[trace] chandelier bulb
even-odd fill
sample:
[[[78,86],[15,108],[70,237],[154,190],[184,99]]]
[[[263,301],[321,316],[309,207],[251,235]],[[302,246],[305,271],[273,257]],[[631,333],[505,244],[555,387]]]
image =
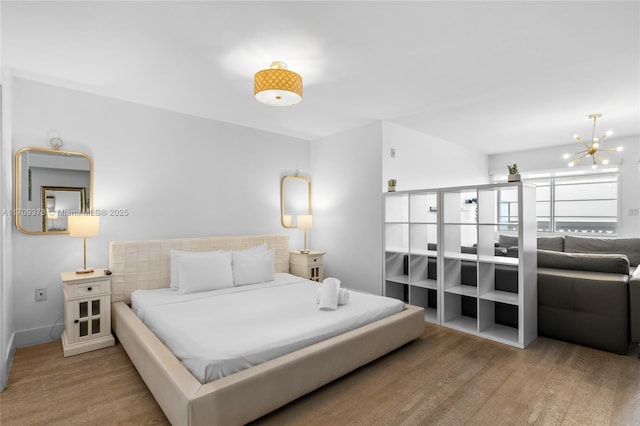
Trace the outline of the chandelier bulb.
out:
[[[619,152],[623,151],[623,147],[621,146],[620,146],[616,148],[616,151]]]
[[[570,154],[566,153],[563,155],[563,159],[568,159],[570,156]]]
[[[606,133],[606,136],[610,136],[613,135],[613,131],[612,130],[608,130]]]
[[[601,161],[603,165],[605,165],[609,164],[609,160],[608,159],[604,159]]]
[[[596,143],[595,141],[592,145],[594,148],[598,148],[600,145],[597,141],[596,139]]]

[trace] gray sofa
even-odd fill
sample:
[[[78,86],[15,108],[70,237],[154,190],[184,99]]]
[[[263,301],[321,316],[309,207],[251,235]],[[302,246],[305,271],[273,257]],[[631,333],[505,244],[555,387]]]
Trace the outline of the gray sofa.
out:
[[[538,335],[545,336],[622,354],[628,351],[630,341],[640,342],[640,238],[615,238],[581,237],[568,235],[563,237],[538,237]],[[497,245],[507,248],[507,255],[517,255],[517,237],[501,236]]]

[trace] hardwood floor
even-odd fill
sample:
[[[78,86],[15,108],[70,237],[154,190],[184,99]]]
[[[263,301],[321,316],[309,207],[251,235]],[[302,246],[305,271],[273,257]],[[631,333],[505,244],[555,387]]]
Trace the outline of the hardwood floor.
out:
[[[434,325],[428,324],[422,337],[398,350],[256,421],[254,425],[367,425],[371,424],[436,425],[640,425],[640,361],[637,356],[622,356],[540,337],[526,350],[517,349]],[[6,390],[0,394],[0,425],[49,425],[169,424],[133,367],[120,345],[63,359],[60,341],[17,350]]]

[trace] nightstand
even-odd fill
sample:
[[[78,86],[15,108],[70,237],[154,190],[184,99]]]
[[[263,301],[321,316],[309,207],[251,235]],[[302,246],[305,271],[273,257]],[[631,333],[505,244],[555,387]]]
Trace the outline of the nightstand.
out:
[[[104,274],[104,269],[96,269],[93,273],[77,274],[73,272],[65,272],[61,273],[64,290],[65,311],[64,320],[65,329],[62,335],[63,356],[66,357],[114,345],[115,341],[111,331],[111,285],[110,277]]]
[[[323,281],[323,260],[324,252],[311,251],[308,253],[300,253],[300,251],[294,251],[289,253],[290,265],[290,273],[297,276],[311,280],[321,282]]]

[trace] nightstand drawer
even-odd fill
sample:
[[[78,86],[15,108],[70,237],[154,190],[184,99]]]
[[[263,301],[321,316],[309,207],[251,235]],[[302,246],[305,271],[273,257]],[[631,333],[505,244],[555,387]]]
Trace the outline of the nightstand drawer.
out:
[[[68,286],[69,293],[69,297],[77,297],[90,296],[110,292],[110,279],[105,280],[90,282]]]

